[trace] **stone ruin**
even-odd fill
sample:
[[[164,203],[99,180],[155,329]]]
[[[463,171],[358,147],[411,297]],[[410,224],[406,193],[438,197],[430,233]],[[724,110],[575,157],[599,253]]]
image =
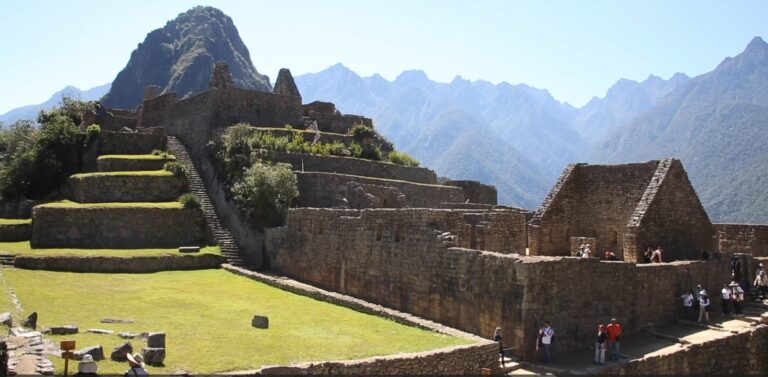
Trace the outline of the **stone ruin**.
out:
[[[215,89],[226,89],[234,86],[234,81],[230,71],[226,62],[222,61],[217,61],[214,66],[213,74],[208,88]],[[145,99],[152,99],[157,96],[146,98],[150,96],[145,96]]]
[[[285,68],[280,69],[280,70],[273,89],[273,94],[301,97],[300,93],[289,70]]]

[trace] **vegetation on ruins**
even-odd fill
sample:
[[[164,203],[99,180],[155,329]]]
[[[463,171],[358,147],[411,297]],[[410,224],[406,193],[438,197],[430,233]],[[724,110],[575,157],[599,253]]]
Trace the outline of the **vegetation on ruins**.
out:
[[[288,165],[282,164],[273,164],[257,161],[253,165],[245,170],[241,178],[231,187],[234,198],[241,210],[259,225],[268,226],[284,223],[287,210],[292,200],[299,195],[297,178]]]
[[[179,178],[184,178],[186,175],[186,168],[183,164],[176,161],[169,161],[164,164],[163,169],[166,171],[170,172],[175,176]]]
[[[199,201],[195,195],[191,193],[183,193],[178,199],[182,207],[186,209],[198,209],[202,206]]]
[[[38,326],[44,327],[73,323],[81,329],[104,328],[117,332],[165,331],[168,351],[163,367],[149,367],[150,374],[157,375],[183,370],[196,374],[205,374],[258,368],[264,365],[283,365],[304,361],[354,359],[405,352],[417,352],[469,343],[473,341],[406,326],[396,322],[287,292],[220,270],[174,271],[149,274],[128,274],[74,273],[14,269],[2,271],[1,283],[13,288],[20,301],[23,313],[10,300],[0,301],[1,311],[10,311],[16,319],[35,311],[39,314]],[[114,335],[92,334],[81,330],[79,334],[63,336],[45,335],[56,344],[61,340],[75,340],[79,347],[101,344],[107,352],[125,341]],[[103,375],[124,373],[126,362],[114,362],[108,359],[99,362],[99,373]],[[269,316],[271,327],[267,330],[251,328],[251,318],[256,314]],[[132,319],[134,324],[100,324],[100,318]],[[63,359],[51,356],[58,374],[63,373]],[[72,310],[72,303],[81,303],[87,297],[87,310]],[[46,289],[40,289],[40,282],[46,282]]]
[[[96,124],[92,124],[86,128],[86,134],[89,140],[93,140],[98,137],[101,133],[101,128],[100,126]]]
[[[416,167],[420,165],[419,161],[404,152],[396,151],[391,151],[388,157],[390,162],[397,164],[408,166]]]
[[[166,152],[158,151],[162,153],[160,153],[127,155],[120,154],[102,155],[98,157],[98,160],[118,159],[121,160],[175,160],[176,158],[171,154]]]
[[[2,153],[0,160],[0,195],[6,199],[15,199],[23,197],[34,199],[40,199],[64,184],[69,176],[80,168],[83,154],[93,139],[89,139],[77,126],[81,121],[81,112],[94,104],[71,100],[64,98],[60,107],[41,112],[38,117],[39,128],[30,122],[21,121],[11,125],[9,129],[0,131],[0,149]]]
[[[151,156],[155,156],[156,158],[169,159],[175,159],[174,155],[168,151],[157,149],[156,149],[152,151]],[[147,156],[149,155],[119,155],[122,156],[131,156],[134,158],[151,158]]]

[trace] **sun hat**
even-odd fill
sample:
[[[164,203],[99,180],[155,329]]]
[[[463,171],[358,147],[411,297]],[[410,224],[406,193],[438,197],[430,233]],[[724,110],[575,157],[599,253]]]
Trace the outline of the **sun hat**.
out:
[[[143,357],[142,355],[137,353],[132,355],[133,354],[127,353],[126,356],[129,362],[136,364],[143,367],[144,365],[143,360],[144,362]]]
[[[78,373],[96,373],[97,369],[97,365],[93,358],[92,354],[85,354],[82,359],[82,360],[78,365]]]

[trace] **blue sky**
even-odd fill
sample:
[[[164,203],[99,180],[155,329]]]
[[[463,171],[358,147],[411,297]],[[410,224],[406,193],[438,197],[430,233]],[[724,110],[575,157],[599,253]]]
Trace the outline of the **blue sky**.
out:
[[[666,78],[679,71],[693,76],[712,70],[724,57],[737,55],[754,36],[768,37],[768,1],[610,0],[533,1],[360,0],[202,1],[169,0],[157,1],[55,1],[1,0],[0,5],[0,84],[0,114],[22,105],[39,103],[68,84],[85,89],[112,81],[147,33],[195,5],[213,5],[232,17],[258,71],[274,80],[280,67],[288,67],[296,75],[319,71],[340,62],[365,77],[377,72],[392,80],[405,69],[423,69],[432,80],[448,82],[458,75],[468,79],[527,84],[548,90],[557,99],[580,107],[593,96],[602,96],[619,77],[642,81],[651,73]]]

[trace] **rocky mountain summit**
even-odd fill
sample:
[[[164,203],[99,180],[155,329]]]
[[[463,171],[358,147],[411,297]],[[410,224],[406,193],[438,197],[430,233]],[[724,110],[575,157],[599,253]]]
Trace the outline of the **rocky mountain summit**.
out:
[[[147,85],[158,85],[162,93],[174,92],[181,97],[188,96],[208,89],[215,62],[220,60],[226,62],[237,87],[262,91],[271,91],[270,79],[256,70],[252,62],[247,48],[241,39],[232,19],[218,9],[199,6],[181,14],[162,28],[150,32],[145,39],[133,52],[127,65],[116,77],[109,93],[101,100],[104,105],[111,108],[133,108],[141,102]]]

